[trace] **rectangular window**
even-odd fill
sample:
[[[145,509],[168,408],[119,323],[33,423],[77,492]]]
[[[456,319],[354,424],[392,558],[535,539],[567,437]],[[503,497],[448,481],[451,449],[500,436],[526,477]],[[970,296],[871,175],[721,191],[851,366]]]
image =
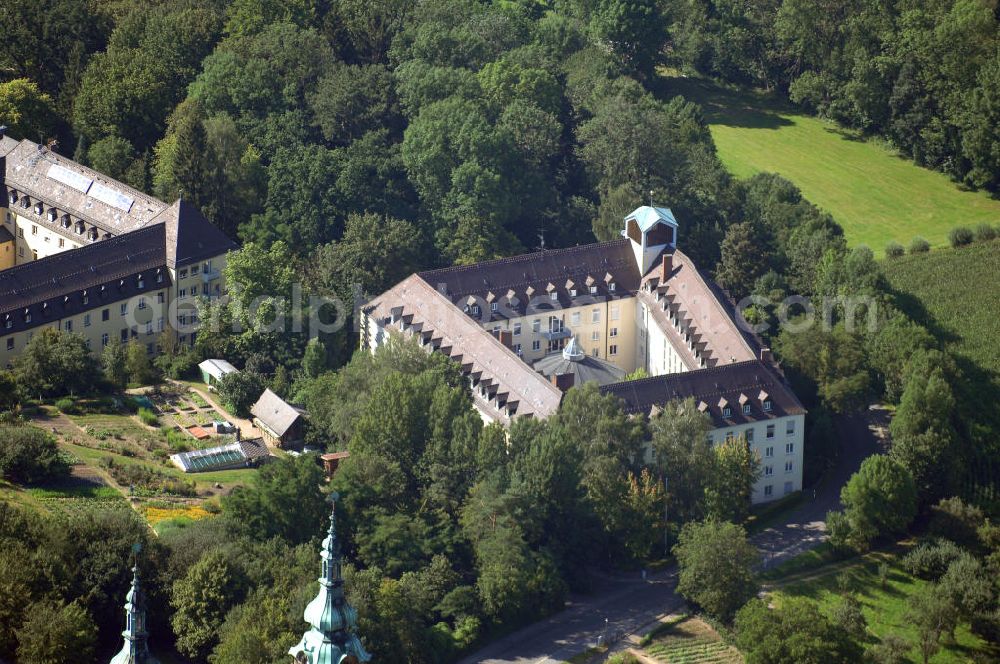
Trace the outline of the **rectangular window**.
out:
[[[101,338],[102,342],[102,347],[106,347],[109,343],[109,337],[108,333],[104,333]]]
[[[594,357],[599,357],[599,348],[595,347],[592,350],[591,355]]]
[[[477,304],[472,306],[472,311],[474,315],[479,315],[480,313],[480,308]],[[181,293],[183,297],[183,289]]]
[[[614,338],[618,336],[618,328],[616,327],[611,327],[609,331],[609,337]]]
[[[773,466],[768,465],[764,467],[764,475],[765,477],[772,476],[773,474]]]
[[[192,275],[196,275],[199,273],[200,267],[199,265],[193,265],[190,269],[191,276]]]
[[[157,319],[157,331],[161,333],[164,329],[164,320],[162,317]]]
[[[614,356],[618,355],[617,354],[617,349],[618,351],[617,345],[613,344],[609,346],[609,355]]]
[[[491,306],[491,311],[495,312],[498,311],[498,304],[497,302],[493,302],[489,305]]]
[[[558,300],[558,294],[555,290],[550,293],[550,299],[554,301]]]
[[[13,337],[9,337],[6,341],[6,344],[7,350],[12,350],[14,347],[15,342]]]
[[[540,349],[540,340],[534,340],[532,343],[532,351],[539,351]]]
[[[157,293],[157,302],[162,305],[165,301],[165,295],[162,291]]]
[[[766,431],[766,438],[770,439],[774,438],[775,434],[775,424],[768,424]]]
[[[140,298],[138,302],[138,306],[137,308],[141,310],[146,309],[147,305],[146,304],[145,298]]]
[[[153,333],[153,325],[152,321],[145,323],[145,332],[147,336],[152,335]]]
[[[773,490],[773,489],[772,485],[766,485],[764,488],[764,494],[767,498],[768,497],[772,496]]]
[[[765,458],[769,458],[773,457],[774,453],[774,449],[772,445],[771,447],[766,447],[765,450]]]
[[[83,320],[84,327],[89,327],[91,324],[91,318],[90,314],[85,314]]]
[[[532,332],[537,333],[539,333],[541,329],[541,323],[540,319],[534,319],[532,322]]]
[[[591,340],[593,341],[597,341],[599,340],[599,336],[600,334],[598,330],[593,330],[591,334]]]
[[[787,443],[786,446],[786,454],[794,454],[794,443]]]
[[[106,308],[102,310],[102,321],[108,321],[109,319],[109,312],[110,310]]]
[[[745,430],[745,437],[748,443],[752,443],[754,439],[754,430],[752,427]]]
[[[38,230],[36,225],[32,225],[31,230],[31,234],[33,235],[37,235],[37,230]]]
[[[789,420],[786,424],[786,434],[789,435],[794,434],[795,430],[795,420]]]
[[[188,271],[187,269],[181,269],[179,273],[179,278],[182,279],[187,277]]]
[[[128,307],[127,303],[121,303],[120,308],[120,314],[123,316],[127,315],[128,311]]]
[[[571,313],[571,326],[579,326],[581,321],[581,315],[579,311]]]
[[[58,241],[58,245],[61,249],[62,248],[65,246],[65,240],[61,238]]]
[[[751,410],[751,407],[749,403],[747,403],[743,405],[743,413],[746,414],[750,414]]]
[[[514,345],[514,349],[517,354],[521,354],[522,350],[522,345],[519,343],[515,344]]]
[[[614,292],[616,291],[616,284],[615,282],[611,282],[609,285],[609,291]]]
[[[124,343],[128,341],[128,334],[129,330],[126,328],[124,328],[120,330],[120,340]]]
[[[600,310],[599,308],[596,308],[592,309],[592,322],[595,323],[599,323],[600,321]]]
[[[788,460],[785,464],[785,473],[791,473],[793,469],[793,462]]]
[[[181,299],[185,298],[187,294],[187,289],[185,288],[181,288],[178,292],[178,298]],[[475,313],[478,313],[478,307],[474,307]]]
[[[72,320],[66,320],[64,323],[64,330],[67,332],[72,332],[73,327],[72,322]]]
[[[516,336],[520,336],[521,334],[521,330],[522,324],[520,323],[514,323],[513,328],[513,335]]]
[[[589,292],[592,294],[596,294],[597,292],[597,286],[593,285],[589,287]]]
[[[619,320],[620,316],[620,305],[616,304],[612,304],[610,307],[610,320]]]

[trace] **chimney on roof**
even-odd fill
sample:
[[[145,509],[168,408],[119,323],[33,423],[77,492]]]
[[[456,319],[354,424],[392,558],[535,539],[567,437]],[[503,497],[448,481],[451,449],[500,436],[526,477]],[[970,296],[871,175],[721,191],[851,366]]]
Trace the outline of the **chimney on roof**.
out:
[[[766,363],[773,363],[773,358],[772,353],[770,348],[762,348],[760,351],[760,360]]]
[[[560,391],[565,392],[572,388],[574,384],[574,373],[566,373],[562,374],[551,375],[551,381],[553,385],[557,387]]]
[[[664,253],[662,257],[660,283],[663,284],[670,278],[673,268],[672,261],[672,253]]]

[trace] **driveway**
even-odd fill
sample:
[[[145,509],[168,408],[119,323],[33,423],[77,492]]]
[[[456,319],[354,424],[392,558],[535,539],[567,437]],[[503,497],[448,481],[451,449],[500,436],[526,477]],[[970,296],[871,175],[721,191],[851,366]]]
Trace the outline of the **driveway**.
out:
[[[563,611],[489,644],[478,652],[461,660],[459,664],[557,664],[594,645],[599,636],[625,635],[644,632],[660,619],[683,608],[686,602],[675,594],[676,571],[674,567],[642,580],[639,576],[602,580],[592,594],[572,597]],[[765,529],[750,539],[764,555],[766,566],[771,566],[818,545],[826,539],[824,519],[827,512],[838,508],[840,489],[866,456],[879,451],[879,433],[885,427],[885,411],[872,409],[860,415],[838,418],[836,424],[841,443],[841,452],[836,466],[816,489],[815,499],[810,495],[778,525]]]

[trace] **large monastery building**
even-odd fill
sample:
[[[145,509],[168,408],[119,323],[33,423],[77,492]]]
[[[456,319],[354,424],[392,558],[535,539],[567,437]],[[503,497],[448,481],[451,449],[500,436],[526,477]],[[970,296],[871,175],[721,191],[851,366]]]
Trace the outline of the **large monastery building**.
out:
[[[805,411],[767,350],[753,334],[740,328],[730,298],[677,248],[678,224],[668,208],[642,206],[625,218],[621,239],[414,274],[369,302],[361,311],[361,346],[373,349],[385,343],[391,334],[414,335],[427,350],[443,353],[460,364],[472,391],[475,406],[485,421],[508,424],[517,417],[547,417],[557,411],[564,392],[578,382],[595,380],[603,391],[621,397],[628,411],[647,418],[670,401],[691,398],[712,420],[711,440],[716,443],[743,434],[762,460],[762,475],[755,488],[753,502],[765,502],[801,489]],[[623,376],[641,369],[650,377],[623,382]]]
[[[215,297],[225,293],[222,272],[228,252],[237,246],[203,216],[197,208],[182,200],[167,204],[83,166],[31,141],[0,136],[0,368],[8,367],[39,329],[49,327],[81,334],[95,354],[114,339],[126,342],[136,338],[153,355],[160,333],[171,330],[180,344],[193,344],[197,326],[195,299],[199,296]]]

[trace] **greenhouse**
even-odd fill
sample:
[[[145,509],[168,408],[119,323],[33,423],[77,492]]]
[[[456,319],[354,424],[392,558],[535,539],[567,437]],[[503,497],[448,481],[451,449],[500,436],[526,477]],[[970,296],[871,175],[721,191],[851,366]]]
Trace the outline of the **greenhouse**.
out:
[[[262,439],[240,441],[215,447],[175,454],[170,456],[171,461],[184,472],[201,472],[243,468],[254,466],[271,457]]]

